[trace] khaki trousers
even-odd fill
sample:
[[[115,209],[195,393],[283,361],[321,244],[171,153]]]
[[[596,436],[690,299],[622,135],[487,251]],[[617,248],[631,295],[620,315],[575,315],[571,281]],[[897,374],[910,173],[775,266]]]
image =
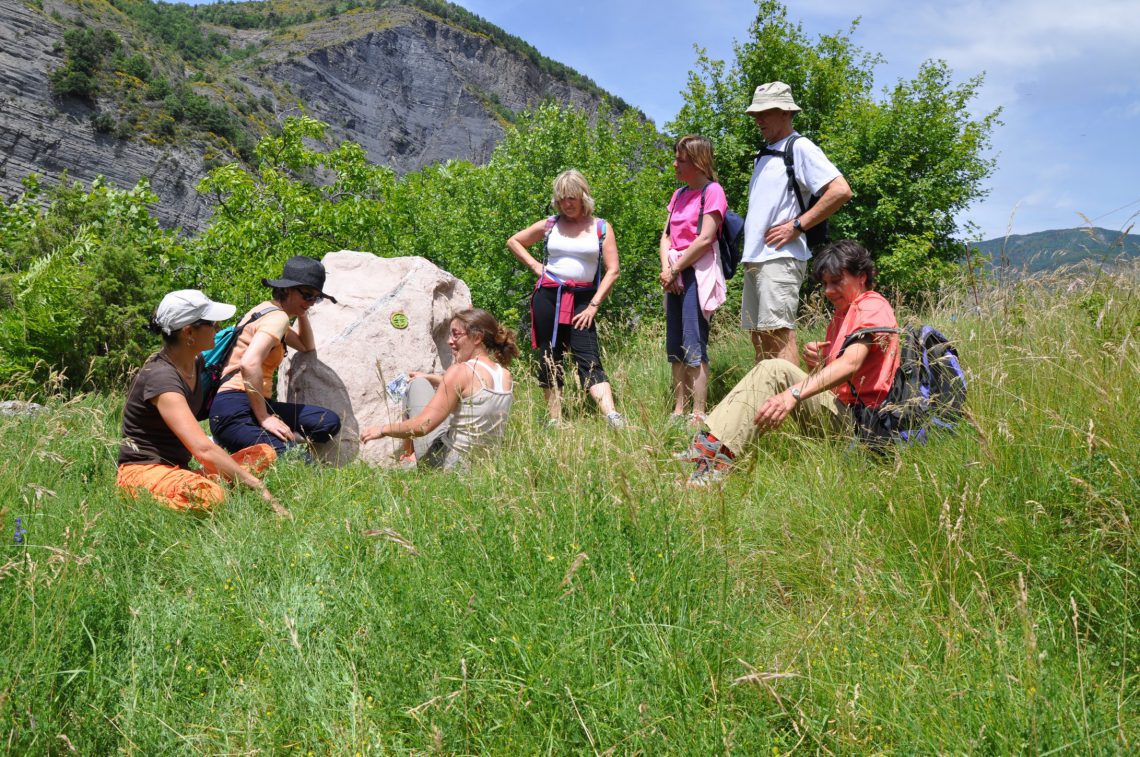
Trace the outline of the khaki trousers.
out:
[[[767,399],[804,380],[808,375],[798,367],[782,359],[768,359],[757,364],[708,415],[706,424],[713,435],[735,454],[740,454],[760,432],[754,421],[757,410]],[[826,391],[797,403],[789,417],[795,421],[804,433],[814,436],[848,436],[853,433],[854,423],[851,409],[838,400],[834,392]]]

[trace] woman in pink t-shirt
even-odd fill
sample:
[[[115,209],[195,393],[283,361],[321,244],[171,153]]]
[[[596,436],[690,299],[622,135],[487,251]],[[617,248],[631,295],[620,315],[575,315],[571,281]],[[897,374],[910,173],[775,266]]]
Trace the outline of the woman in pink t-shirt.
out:
[[[725,300],[725,280],[717,255],[717,236],[727,208],[724,190],[717,182],[711,142],[702,136],[686,135],[676,142],[674,166],[676,178],[685,184],[673,194],[669,204],[669,220],[660,238],[659,251],[661,266],[659,281],[665,293],[666,330],[666,352],[671,365],[675,401],[672,416],[675,421],[683,418],[690,398],[692,403],[691,424],[698,425],[704,421],[707,402],[709,322],[713,313]]]

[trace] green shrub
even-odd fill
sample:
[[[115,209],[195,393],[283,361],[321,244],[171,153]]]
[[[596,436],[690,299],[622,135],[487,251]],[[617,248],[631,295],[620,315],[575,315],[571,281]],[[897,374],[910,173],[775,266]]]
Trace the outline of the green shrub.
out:
[[[118,190],[97,179],[87,190],[81,185],[63,183],[45,190],[34,179],[26,183],[24,193],[8,207],[0,221],[0,273],[12,303],[0,312],[0,382],[27,396],[36,395],[51,374],[64,373],[66,389],[116,385],[154,345],[143,327],[160,298],[177,281],[191,282],[183,265],[182,245],[172,233],[162,231],[147,210],[157,199],[144,179],[132,190]]]

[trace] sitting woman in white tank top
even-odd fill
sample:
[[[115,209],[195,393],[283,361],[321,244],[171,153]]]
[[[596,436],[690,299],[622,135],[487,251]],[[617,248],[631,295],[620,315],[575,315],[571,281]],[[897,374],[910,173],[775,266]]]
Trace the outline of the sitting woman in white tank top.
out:
[[[451,321],[448,343],[453,353],[453,363],[444,374],[426,374],[412,372],[405,403],[406,420],[362,429],[360,436],[362,443],[383,437],[412,439],[417,462],[449,469],[467,461],[473,453],[496,445],[501,441],[513,399],[513,379],[506,367],[519,354],[513,334],[505,330],[491,314],[481,309],[467,309],[456,314]]]

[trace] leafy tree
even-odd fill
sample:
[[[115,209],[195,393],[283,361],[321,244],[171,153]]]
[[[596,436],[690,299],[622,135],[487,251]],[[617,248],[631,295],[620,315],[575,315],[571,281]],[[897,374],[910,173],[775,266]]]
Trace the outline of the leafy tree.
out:
[[[192,244],[204,262],[201,267],[202,284],[218,295],[243,304],[264,293],[259,279],[281,266],[287,258],[300,253],[318,258],[337,249],[388,250],[380,217],[381,199],[395,180],[391,170],[368,163],[363,148],[351,141],[325,151],[311,148],[305,141],[324,143],[327,126],[309,117],[287,118],[279,135],[263,138],[256,147],[252,170],[234,162],[214,168],[197,188],[216,208],[211,224]]]
[[[612,122],[600,118],[593,126],[587,113],[547,104],[524,116],[508,132],[485,167],[458,160],[434,165],[398,178],[388,169],[369,164],[361,146],[348,142],[326,150],[312,147],[325,141],[326,125],[309,118],[287,118],[280,135],[262,139],[256,149],[256,167],[251,170],[235,163],[217,167],[198,185],[216,207],[211,225],[194,244],[202,261],[202,280],[211,292],[244,304],[264,293],[258,281],[294,253],[318,257],[340,248],[367,251],[383,256],[421,255],[467,282],[477,303],[508,319],[518,319],[534,279],[505,250],[505,240],[515,231],[550,213],[550,181],[562,170],[575,166],[586,174],[598,200],[598,214],[612,222],[619,243],[624,274],[609,313],[645,311],[658,307],[656,241],[665,218],[663,208],[673,186],[668,153],[652,126],[629,113]]]
[[[93,99],[98,92],[97,75],[105,55],[118,49],[120,44],[116,35],[108,30],[84,29],[68,29],[64,35],[64,65],[50,73],[49,80],[53,94],[60,96],[74,96]]]
[[[757,0],[758,11],[745,41],[736,45],[732,68],[700,51],[695,70],[690,73],[684,106],[668,127],[673,134],[702,133],[716,145],[718,170],[732,206],[745,210],[753,153],[762,146],[762,136],[744,111],[756,86],[775,79],[789,83],[803,112],[796,116],[795,128],[818,143],[849,180],[855,197],[831,219],[832,238],[852,237],[868,246],[882,268],[881,284],[910,293],[936,289],[958,270],[972,226],[958,224],[957,215],[986,194],[981,184],[993,172],[995,160],[985,157],[992,129],[999,124],[998,110],[974,119],[969,110],[983,82],[980,75],[957,85],[944,61],[927,61],[912,81],[900,81],[880,98],[874,96],[874,72],[882,57],[864,50],[852,42],[857,22],[844,31],[810,40],[800,24],[789,21],[785,6],[775,0]]]

